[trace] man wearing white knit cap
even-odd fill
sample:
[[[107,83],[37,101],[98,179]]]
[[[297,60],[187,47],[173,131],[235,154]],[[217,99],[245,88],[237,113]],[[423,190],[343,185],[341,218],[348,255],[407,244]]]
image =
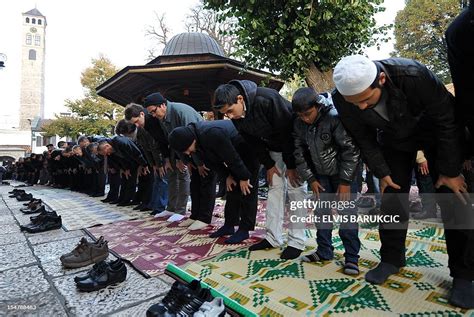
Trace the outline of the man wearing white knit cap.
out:
[[[453,286],[449,299],[451,304],[465,308],[474,308],[474,255],[473,246],[467,245],[467,237],[474,228],[470,201],[466,194],[466,184],[460,175],[462,162],[459,135],[459,128],[455,120],[453,98],[439,79],[423,65],[413,60],[394,58],[378,61],[372,61],[362,55],[352,55],[342,59],[335,67],[333,77],[337,89],[334,93],[333,100],[344,126],[359,146],[363,157],[370,169],[380,180],[381,189],[383,193],[381,207],[382,214],[395,216],[391,218],[400,221],[391,223],[380,223],[381,263],[366,274],[366,281],[376,284],[382,284],[393,274],[398,273],[401,267],[406,266],[405,243],[409,217],[408,196],[417,150],[423,149],[430,165],[429,169],[438,193],[450,193],[451,195],[438,195],[445,225],[445,232],[450,272],[453,279]],[[463,223],[457,226],[448,226],[446,219],[452,222]]]

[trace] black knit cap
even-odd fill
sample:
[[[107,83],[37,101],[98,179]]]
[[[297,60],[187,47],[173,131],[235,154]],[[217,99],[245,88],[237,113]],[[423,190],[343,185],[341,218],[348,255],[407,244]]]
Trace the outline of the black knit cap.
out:
[[[154,93],[147,96],[146,97],[144,101],[144,106],[145,108],[149,106],[156,105],[156,106],[166,103],[166,99],[158,92],[156,93]]]
[[[191,127],[187,126],[188,127],[178,127],[173,130],[169,135],[168,139],[169,141],[170,147],[179,152],[183,152],[187,150],[191,145],[196,138],[196,137]]]

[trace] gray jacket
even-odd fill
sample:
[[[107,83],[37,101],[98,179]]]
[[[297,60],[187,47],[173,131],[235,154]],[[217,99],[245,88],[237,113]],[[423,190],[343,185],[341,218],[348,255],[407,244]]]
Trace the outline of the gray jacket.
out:
[[[163,126],[166,133],[166,138],[170,134],[172,130],[178,127],[185,127],[190,123],[194,123],[198,122],[203,121],[202,117],[195,109],[188,105],[182,103],[167,101],[167,109],[165,118],[161,122],[162,126]],[[172,162],[176,159],[183,159],[180,153],[175,152],[170,149],[170,161]],[[196,163],[198,164],[202,161],[193,154]]]
[[[316,180],[315,175],[325,175],[329,176],[338,175],[341,182],[347,184],[353,181],[358,163],[360,159],[360,151],[344,128],[334,107],[331,101],[323,96],[320,96],[319,103],[325,104],[320,107],[318,115],[314,123],[309,125],[298,118],[294,121],[295,159],[298,172],[302,179],[309,182]]]

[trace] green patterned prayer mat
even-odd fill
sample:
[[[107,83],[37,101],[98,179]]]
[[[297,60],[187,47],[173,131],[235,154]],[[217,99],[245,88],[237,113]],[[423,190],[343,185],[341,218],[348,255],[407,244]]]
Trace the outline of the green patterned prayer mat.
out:
[[[377,265],[380,259],[379,250],[380,245],[378,229],[360,229],[360,237],[362,244],[359,263],[361,272],[358,276],[354,277],[343,274],[342,267],[344,263],[342,242],[335,229],[333,239],[336,253],[335,260],[318,263],[304,263],[298,260],[285,261],[279,258],[281,250],[271,250],[250,252],[246,249],[223,253],[212,258],[183,266],[186,272],[211,286],[219,292],[260,316],[323,316],[336,315],[371,316],[474,316],[474,310],[464,310],[448,305],[447,296],[451,281],[447,265],[447,257],[443,231],[437,223],[413,222],[410,226],[406,244],[407,248],[407,266],[402,269],[399,274],[393,275],[385,284],[378,286],[365,282],[364,276],[367,271]],[[307,230],[308,239],[305,254],[315,250],[315,231]]]

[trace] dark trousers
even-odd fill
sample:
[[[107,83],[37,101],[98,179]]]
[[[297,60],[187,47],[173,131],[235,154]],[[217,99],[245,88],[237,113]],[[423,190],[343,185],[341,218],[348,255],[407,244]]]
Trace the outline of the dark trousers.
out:
[[[138,180],[137,191],[135,195],[134,202],[141,203],[147,206],[151,199],[151,197],[153,186],[153,176],[150,172],[146,175],[142,175],[138,177]]]
[[[102,166],[98,169],[97,180],[97,189],[96,194],[101,194],[103,195],[105,191],[106,177],[103,166]]]
[[[121,181],[120,177],[119,172],[115,172],[115,173],[110,172],[108,173],[109,191],[107,197],[108,200],[113,201],[118,199]]]
[[[216,183],[217,177],[215,172],[211,170],[206,177],[201,177],[196,169],[193,169],[191,176],[191,181],[190,186],[192,206],[191,207],[191,214],[190,218],[194,220],[198,220],[208,224],[211,223],[213,210],[214,209],[216,194]]]
[[[124,176],[121,177],[121,184],[120,188],[119,201],[122,202],[130,202],[133,198],[135,194],[137,181],[137,169],[135,168],[130,170],[131,174],[132,175],[128,177],[128,179]]]
[[[238,225],[240,230],[249,231],[254,230],[256,219],[258,200],[258,195],[259,175],[260,165],[256,155],[252,150],[244,145],[237,149],[240,156],[251,175],[250,182],[253,187],[249,195],[243,195],[240,189],[239,182],[241,180],[235,179],[237,184],[232,191],[227,191],[226,196],[226,203],[224,211],[225,221],[225,225],[230,226],[234,226]]]
[[[345,251],[344,256],[346,262],[354,263],[358,263],[360,247],[361,243],[358,234],[358,224],[351,222],[341,222],[339,230],[339,235],[342,241]],[[317,230],[316,235],[317,247],[317,253],[323,260],[332,260],[334,256],[334,249],[332,239],[333,224],[319,221],[315,223]],[[321,200],[331,202],[339,200],[336,195],[340,181],[338,175],[333,176],[317,175],[317,180],[325,190],[321,195]],[[323,215],[331,215],[332,211],[331,208],[317,208],[315,211],[315,215],[319,216],[321,220]],[[357,215],[357,207],[353,208],[349,208],[338,211],[339,214],[344,215]],[[356,179],[351,185],[351,200],[354,201],[357,196],[358,186]]]
[[[391,171],[392,180],[401,187],[400,191],[388,187],[382,197],[381,210],[383,214],[396,215],[400,216],[401,223],[380,225],[379,229],[382,246],[380,252],[382,261],[387,262],[399,267],[405,266],[406,262],[405,253],[405,243],[408,225],[408,194],[410,189],[412,170],[415,162],[416,152],[403,152],[391,149],[384,149],[384,157]],[[441,209],[443,221],[445,225],[445,237],[449,259],[448,264],[451,276],[474,281],[474,230],[466,226],[455,230],[449,223],[455,216],[459,220],[464,219],[466,223],[472,222],[472,209],[470,199],[467,205],[463,205],[452,193],[447,187],[443,186],[436,190],[438,203]],[[425,156],[428,161],[430,172],[433,182],[436,182],[439,175],[435,165],[436,151],[425,151]]]

